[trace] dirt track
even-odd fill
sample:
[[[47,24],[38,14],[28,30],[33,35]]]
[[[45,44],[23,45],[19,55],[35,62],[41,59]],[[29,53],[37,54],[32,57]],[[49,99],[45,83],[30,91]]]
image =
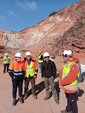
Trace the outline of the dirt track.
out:
[[[11,79],[8,74],[8,73],[3,74],[3,67],[0,67],[0,113],[20,113],[18,112],[23,113],[61,113],[60,111],[65,109],[66,103],[66,99],[63,91],[61,89],[59,93],[58,84],[58,78],[55,79],[56,87],[58,91],[60,100],[60,104],[58,106],[54,101],[53,95],[49,100],[45,101],[43,99],[45,96],[45,91],[43,82],[41,78],[40,73],[38,74],[38,78],[36,80],[36,92],[38,99],[36,100],[35,101],[30,93],[32,91],[29,91],[29,95],[27,99],[24,102],[24,104],[20,104],[20,102],[18,102],[16,106],[12,106],[12,86]],[[85,88],[85,82],[79,84],[80,91],[79,96],[78,107],[79,113],[84,113],[85,109],[85,92],[84,94]],[[57,58],[58,60],[60,59],[58,58]],[[61,65],[59,68],[60,69]],[[83,61],[82,59],[81,61]],[[30,90],[30,87],[29,88]]]

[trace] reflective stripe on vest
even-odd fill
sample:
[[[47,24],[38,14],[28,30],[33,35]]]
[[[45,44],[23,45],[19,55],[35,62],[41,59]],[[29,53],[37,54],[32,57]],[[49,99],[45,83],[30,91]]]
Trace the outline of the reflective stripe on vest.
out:
[[[27,77],[29,77],[30,74],[31,77],[34,76],[34,72],[33,65],[32,60],[29,66],[27,62],[26,76]]]
[[[15,61],[10,65],[9,70],[9,74],[11,72],[16,76],[25,76],[23,74],[25,73],[23,73],[25,69],[24,64],[21,60],[20,62]]]
[[[68,75],[70,71],[72,65],[77,63],[74,62],[71,62],[68,66],[68,68],[66,63],[63,67],[62,79],[66,78]],[[70,84],[71,85],[76,85],[78,83],[77,80],[77,78],[75,81]],[[79,77],[79,72],[78,75]]]
[[[9,64],[10,62],[10,57],[6,57],[5,55],[4,60],[4,64]]]

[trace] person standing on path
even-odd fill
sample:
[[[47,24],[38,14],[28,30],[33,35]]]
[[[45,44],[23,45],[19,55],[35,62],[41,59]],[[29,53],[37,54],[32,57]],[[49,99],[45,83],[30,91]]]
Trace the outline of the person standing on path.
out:
[[[51,61],[55,62],[55,57],[57,56],[53,54],[50,58]]]
[[[19,88],[19,100],[22,105],[24,103],[22,95],[22,91],[23,81],[25,74],[25,69],[23,61],[21,61],[21,57],[22,57],[20,53],[16,53],[15,56],[15,61],[11,64],[8,72],[10,76],[12,79],[12,85],[13,89],[12,94],[13,92],[12,96],[13,94],[13,101],[12,105],[15,106],[16,104],[16,100],[17,88]]]
[[[55,101],[58,105],[59,103],[57,92],[55,88],[54,77],[55,79],[56,73],[56,67],[54,62],[50,60],[49,61],[50,56],[48,52],[45,52],[44,54],[44,58],[45,60],[42,65],[42,77],[44,77],[44,81],[46,92],[46,97],[43,99],[46,100],[50,98],[49,84],[51,87],[54,98]]]
[[[7,73],[9,69],[10,60],[10,56],[9,58],[8,53],[5,53],[5,55],[3,59],[4,63],[4,68],[3,73],[5,73],[6,72],[6,68],[7,68]]]
[[[64,90],[66,98],[67,98],[67,103],[66,110],[61,111],[61,113],[78,113],[77,101],[77,97],[78,85],[77,77],[78,77],[80,73],[79,72],[79,67],[77,63],[71,60],[72,58],[72,51],[70,50],[65,50],[63,53],[64,63],[65,63],[60,73],[59,78],[60,88],[62,88]]]
[[[42,51],[39,51],[38,60],[39,65],[40,69],[40,72],[42,68],[42,64],[44,59],[43,60],[43,56],[41,52]]]
[[[26,58],[27,58],[25,62],[25,89],[24,87],[25,92],[24,90],[25,94],[24,99],[26,99],[28,95],[28,88],[29,82],[31,82],[32,90],[32,95],[34,99],[37,99],[37,97],[35,93],[35,80],[37,77],[38,70],[37,61],[36,59],[32,57],[30,52],[26,52]]]

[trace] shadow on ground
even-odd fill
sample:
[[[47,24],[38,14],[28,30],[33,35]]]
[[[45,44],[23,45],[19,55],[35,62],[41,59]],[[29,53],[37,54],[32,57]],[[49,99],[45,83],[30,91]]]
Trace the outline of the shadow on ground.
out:
[[[41,81],[40,83],[35,86],[36,94],[37,96],[41,91],[42,93],[42,89],[43,91],[45,87],[44,85],[44,81]]]
[[[44,90],[45,86],[44,85],[44,81],[39,82],[41,83],[35,85],[35,89],[36,95],[37,95]],[[32,94],[32,89],[30,89],[27,94],[28,95],[27,98]],[[24,95],[23,94],[23,96],[24,96]]]

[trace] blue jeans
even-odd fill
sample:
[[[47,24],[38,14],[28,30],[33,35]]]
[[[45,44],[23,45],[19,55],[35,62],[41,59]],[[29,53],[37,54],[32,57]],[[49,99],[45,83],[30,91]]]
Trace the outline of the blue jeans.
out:
[[[42,63],[39,63],[40,70],[42,70]]]

